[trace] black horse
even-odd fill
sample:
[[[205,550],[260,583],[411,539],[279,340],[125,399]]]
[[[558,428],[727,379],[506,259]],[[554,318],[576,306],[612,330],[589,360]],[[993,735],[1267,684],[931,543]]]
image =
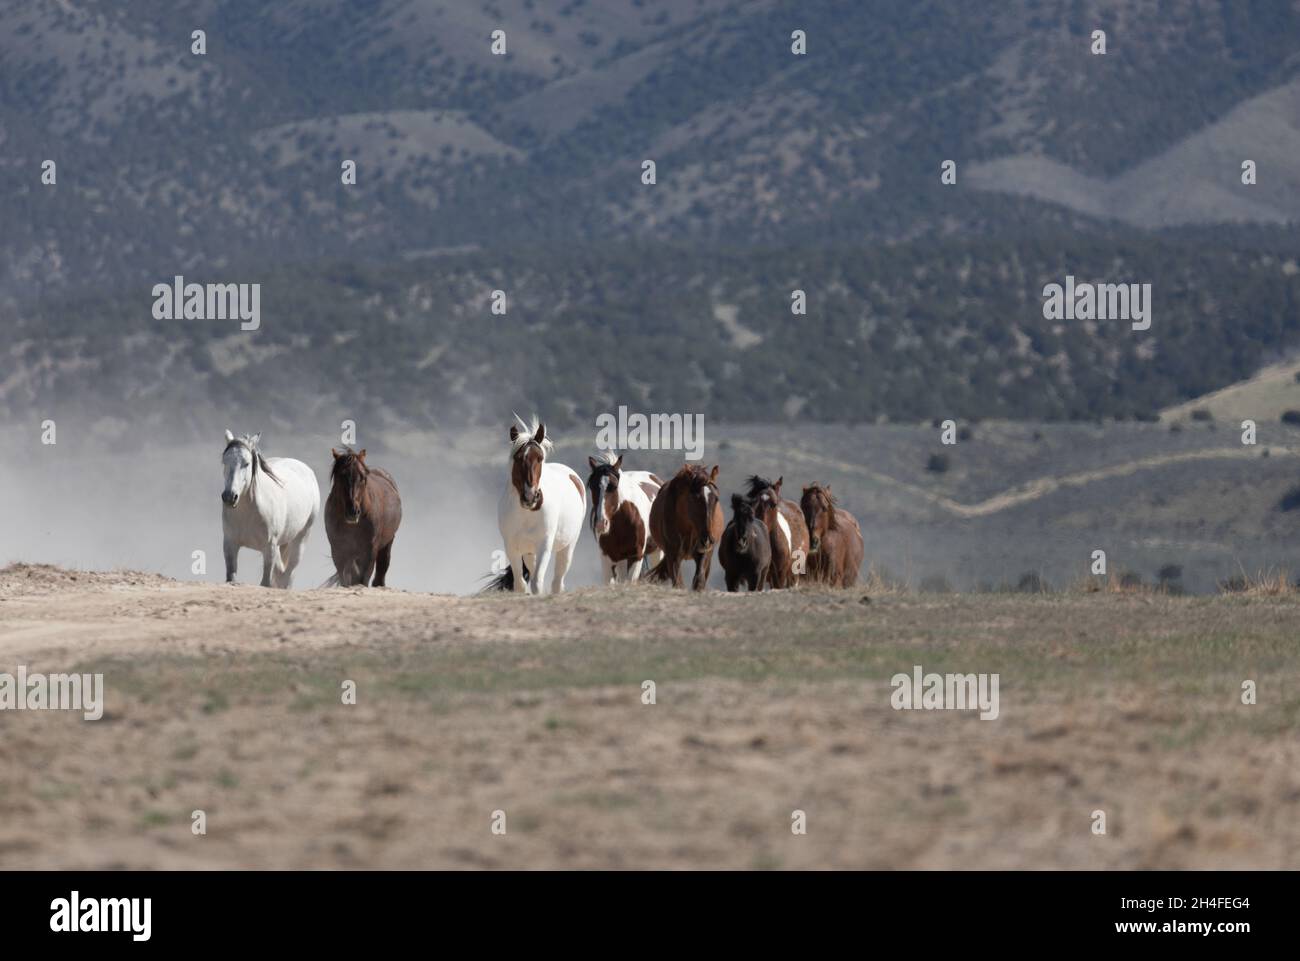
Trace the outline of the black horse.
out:
[[[725,573],[726,587],[729,592],[736,592],[743,582],[751,592],[762,590],[767,586],[771,555],[769,532],[765,524],[755,516],[755,504],[738,494],[732,494],[733,517],[725,529],[719,544],[719,559]]]

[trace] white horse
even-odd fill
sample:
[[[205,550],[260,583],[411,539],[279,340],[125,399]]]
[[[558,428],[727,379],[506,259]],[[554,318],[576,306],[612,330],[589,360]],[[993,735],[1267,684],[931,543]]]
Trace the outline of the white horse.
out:
[[[320,508],[320,489],[314,472],[303,462],[288,458],[265,458],[258,448],[261,433],[237,438],[227,429],[223,456],[224,478],[222,523],[226,581],[234,582],[239,548],[249,548],[263,554],[262,587],[290,588],[293,572],[301,559],[303,546]]]
[[[580,534],[586,505],[585,489],[577,473],[562,464],[546,462],[545,458],[552,449],[552,443],[536,416],[527,424],[515,414],[517,424],[511,427],[510,478],[498,506],[499,527],[510,566],[491,586],[506,590],[545,594],[548,574],[554,564],[551,592],[562,592]]]
[[[603,583],[636,582],[640,576],[644,559],[653,567],[662,559],[663,551],[654,543],[650,533],[650,512],[653,501],[663,484],[662,480],[649,471],[622,470],[623,456],[607,452],[588,459],[592,472],[586,484],[591,495],[590,525],[600,551]]]

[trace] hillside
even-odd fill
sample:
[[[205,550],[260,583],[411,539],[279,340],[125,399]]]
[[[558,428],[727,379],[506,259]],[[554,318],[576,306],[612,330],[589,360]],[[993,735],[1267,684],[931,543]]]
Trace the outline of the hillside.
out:
[[[1247,8],[1205,0],[1023,0],[991,6],[942,1],[801,4],[796,12],[766,0],[498,0],[458,4],[384,0],[363,4],[195,0],[165,5],[97,0],[42,4],[3,0],[0,14],[0,169],[9,188],[0,197],[0,293],[19,301],[51,289],[155,281],[181,271],[219,271],[327,257],[376,262],[410,249],[647,239],[740,245],[899,239],[958,230],[992,232],[1123,215],[1115,199],[1066,216],[1055,205],[1076,177],[1108,178],[1155,163],[1163,196],[1186,199],[1208,174],[1166,158],[1206,151],[1205,138],[1259,159],[1265,170],[1250,203],[1197,204],[1146,222],[1275,221],[1294,207],[1275,203],[1295,179],[1296,162],[1262,107],[1296,76],[1300,17],[1293,3]],[[1009,156],[1047,165],[1025,192],[1052,202],[1015,205],[977,189],[940,190],[939,162],[994,163],[970,185],[1008,187],[996,164]],[[1088,54],[1089,34],[1099,24],[1111,34],[1106,57]],[[646,157],[658,163],[658,184],[645,188],[638,178]],[[40,163],[59,160],[58,185],[39,184]],[[360,163],[355,187],[340,184],[342,159]],[[191,30],[207,30],[207,54],[190,53]],[[791,54],[791,30],[806,31],[808,55]],[[507,55],[492,56],[488,36],[506,31]]]

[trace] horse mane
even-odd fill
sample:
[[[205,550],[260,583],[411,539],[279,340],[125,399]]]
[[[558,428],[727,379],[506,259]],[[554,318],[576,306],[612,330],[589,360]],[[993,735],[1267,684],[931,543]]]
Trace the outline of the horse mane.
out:
[[[829,490],[814,482],[806,489],[805,494],[820,494],[826,502],[828,519],[827,524],[827,530],[839,530],[836,517],[837,513],[837,501],[835,497]]]
[[[342,470],[357,462],[357,452],[350,447],[345,447],[341,455],[335,458],[331,470],[331,481],[338,480]]]
[[[253,464],[254,481],[259,470],[277,484],[283,487],[283,481],[269,466],[251,434],[246,434],[239,437],[234,438],[227,443],[223,453],[236,446],[242,446],[250,452]]]
[[[602,466],[614,466],[619,458],[618,452],[613,450],[608,451],[598,451],[594,458],[602,462]]]
[[[684,480],[692,484],[697,480],[703,480],[707,485],[712,483],[709,479],[709,472],[702,466],[687,463],[682,466],[674,477],[672,481]]]
[[[763,490],[773,486],[771,481],[757,475],[752,475],[745,480],[746,490],[746,496],[750,499],[756,499]]]
[[[511,455],[512,459],[520,450],[532,441],[542,423],[536,413],[532,414],[529,422],[526,422],[515,412],[513,415],[519,430],[511,445]],[[543,440],[540,445],[544,455],[549,455],[553,448],[553,443],[548,433]]]

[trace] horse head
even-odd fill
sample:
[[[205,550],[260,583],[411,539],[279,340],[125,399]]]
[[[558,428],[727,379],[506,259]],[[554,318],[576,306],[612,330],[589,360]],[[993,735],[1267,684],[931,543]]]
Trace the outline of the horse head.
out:
[[[511,446],[511,483],[518,495],[520,506],[526,510],[535,511],[541,508],[543,501],[543,493],[540,485],[545,458],[553,444],[546,434],[545,426],[534,417],[531,423],[527,424],[515,414],[517,424],[512,426],[510,432]]]
[[[342,452],[332,449],[333,463],[331,474],[332,484],[339,490],[343,504],[344,521],[349,524],[359,523],[364,506],[369,470],[365,463],[366,449],[356,452],[346,447]]]
[[[751,532],[751,527],[756,518],[754,504],[739,494],[733,494],[731,499],[736,547],[739,552],[746,554],[749,550],[749,540]]]
[[[829,485],[825,487],[815,483],[803,489],[800,505],[810,536],[809,553],[816,553],[820,548],[821,542],[827,531],[837,529],[835,514],[835,501]]]
[[[228,428],[225,432],[226,445],[223,451],[224,484],[221,498],[226,507],[235,508],[242,497],[252,487],[259,472],[278,482],[279,478],[269,468],[259,450],[260,433],[237,437]]]
[[[755,516],[771,530],[776,530],[778,509],[781,502],[780,491],[783,481],[783,476],[774,483],[760,476],[752,475],[746,481],[746,497],[753,506]]]
[[[688,465],[682,468],[678,475],[685,489],[678,492],[676,503],[677,513],[684,529],[694,536],[690,543],[692,553],[701,554],[708,553],[721,536],[724,524],[717,485],[719,467],[715,464],[709,473],[701,467]]]
[[[598,457],[588,457],[592,472],[586,482],[591,495],[590,525],[594,535],[598,538],[608,534],[612,518],[616,513],[621,503],[619,492],[619,484],[621,476],[622,454],[616,457],[612,452],[607,452]]]

